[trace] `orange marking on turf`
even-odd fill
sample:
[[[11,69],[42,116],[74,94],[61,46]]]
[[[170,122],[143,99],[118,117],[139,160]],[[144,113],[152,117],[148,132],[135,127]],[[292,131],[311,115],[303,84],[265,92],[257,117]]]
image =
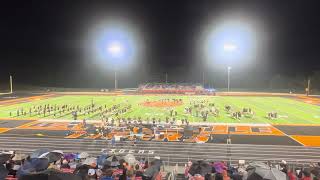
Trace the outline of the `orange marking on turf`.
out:
[[[230,131],[230,134],[247,135],[265,135],[280,136],[284,136],[285,134],[281,131],[271,126],[263,126],[259,127],[251,126],[244,126],[238,125],[240,126],[231,125],[233,126],[223,125],[216,125],[218,126],[213,126],[213,130],[211,134],[228,134],[228,131],[230,127],[235,127],[235,131]],[[259,130],[258,132],[254,132],[253,133],[252,128],[258,128]]]
[[[307,96],[298,96],[297,99],[306,103],[316,105],[320,105],[320,98]]]
[[[235,132],[230,133],[233,134],[245,134],[246,135],[251,134],[251,127],[249,126],[236,126],[235,128]]]
[[[29,125],[31,126],[25,127],[23,128],[28,129],[46,130],[68,130],[68,123],[64,122],[53,122],[55,123],[49,122],[38,122],[34,124]]]
[[[265,135],[280,136],[285,136],[285,134],[281,131],[274,127],[270,126],[271,127],[256,127],[259,128],[259,132],[251,132],[251,135]]]
[[[295,140],[299,142],[305,146],[320,146],[320,136],[306,136],[292,135],[291,137]]]
[[[173,107],[182,105],[184,103],[181,101],[177,102],[169,101],[170,102],[166,101],[151,101],[147,102],[144,102],[140,104],[147,107]]]
[[[2,133],[6,132],[10,130],[10,128],[0,128],[0,133]]]
[[[31,121],[33,122],[26,123],[20,126],[16,127],[16,129],[28,129],[28,127],[33,125],[34,124],[38,123],[38,121]]]
[[[85,132],[79,132],[75,133],[65,137],[65,138],[72,139],[78,138],[85,134]]]
[[[95,139],[101,137],[101,135],[99,134],[95,134],[97,135],[94,135],[86,137],[86,138],[91,139]]]
[[[227,134],[228,132],[228,126],[224,125],[216,125],[218,126],[214,126],[212,134]]]

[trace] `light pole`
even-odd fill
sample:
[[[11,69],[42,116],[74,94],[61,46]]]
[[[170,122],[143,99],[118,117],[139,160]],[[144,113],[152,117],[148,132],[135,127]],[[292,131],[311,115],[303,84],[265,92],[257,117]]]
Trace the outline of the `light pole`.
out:
[[[233,52],[237,51],[238,47],[237,48],[236,44],[232,43],[227,43],[229,42],[225,43],[224,43],[223,47],[223,51],[228,54],[229,57],[230,55],[230,53],[235,53]],[[230,72],[232,68],[230,67],[232,66],[228,66],[227,69],[228,78],[227,83],[227,90],[229,93],[230,89]]]
[[[115,68],[114,73],[114,88],[116,91],[118,86],[117,85],[117,72]]]
[[[121,44],[117,43],[112,43],[108,45],[107,51],[111,56],[112,58],[116,59],[122,56],[123,50],[124,50]],[[117,77],[117,69],[115,65],[114,70],[114,90],[117,90],[118,86]]]
[[[228,71],[227,75],[228,73],[228,78],[227,87],[228,93],[230,90],[230,72],[232,68],[229,66],[227,68],[227,73]]]

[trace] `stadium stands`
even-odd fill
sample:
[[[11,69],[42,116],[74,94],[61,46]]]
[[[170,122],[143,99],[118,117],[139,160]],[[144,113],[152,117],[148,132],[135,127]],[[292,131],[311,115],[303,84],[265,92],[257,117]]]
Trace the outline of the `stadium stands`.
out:
[[[185,167],[174,167],[164,168],[165,164],[162,162],[161,157],[157,156],[150,159],[146,157],[136,158],[133,154],[128,154],[122,157],[115,154],[107,154],[103,153],[97,157],[91,156],[87,152],[75,153],[70,153],[64,154],[60,150],[51,151],[44,149],[39,149],[34,151],[31,155],[25,155],[12,152],[4,152],[0,153],[0,158],[2,165],[0,163],[0,179],[10,180],[25,179],[55,179],[60,177],[60,179],[99,180],[115,180],[120,179],[141,180],[152,179],[156,180],[165,179],[179,179],[194,180],[201,179],[216,180],[220,179],[227,180],[231,179],[236,180],[249,180],[270,179],[280,180],[284,179],[295,180],[316,180],[320,179],[320,163],[307,165],[300,167],[290,164],[283,160],[275,163],[251,162],[240,161],[235,166],[222,161],[210,162],[203,160],[199,160],[191,162],[186,159]]]
[[[212,94],[212,92],[206,90],[202,85],[198,84],[175,84],[157,83],[146,83],[148,84],[143,84],[139,85],[138,91],[139,93],[150,94],[188,94],[190,95],[195,94]]]

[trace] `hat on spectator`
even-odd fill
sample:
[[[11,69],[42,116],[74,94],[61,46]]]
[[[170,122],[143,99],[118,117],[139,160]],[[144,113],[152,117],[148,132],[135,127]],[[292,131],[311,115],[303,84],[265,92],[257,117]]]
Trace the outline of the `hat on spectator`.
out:
[[[20,169],[20,165],[14,165],[12,169],[17,171],[18,170]]]
[[[92,176],[93,175],[95,174],[95,169],[89,169],[88,171],[88,175]]]
[[[155,156],[154,159],[156,159],[160,160],[160,156]]]

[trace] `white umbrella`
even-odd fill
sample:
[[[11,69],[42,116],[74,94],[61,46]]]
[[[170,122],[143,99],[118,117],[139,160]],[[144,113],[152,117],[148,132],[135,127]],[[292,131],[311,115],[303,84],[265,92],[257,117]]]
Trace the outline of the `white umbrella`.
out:
[[[81,152],[79,155],[80,160],[81,159],[84,159],[90,156],[89,155],[87,152]]]
[[[50,151],[54,153],[64,154],[62,150],[53,150],[55,151]]]
[[[91,157],[86,159],[85,159],[83,163],[82,164],[90,165],[95,164],[97,164],[97,159],[93,157]]]
[[[286,180],[286,174],[282,172],[275,168],[266,169],[262,168],[256,168],[255,171],[256,174],[260,175],[263,179],[274,180]]]
[[[21,161],[21,160],[26,158],[28,156],[25,154],[15,154],[15,156],[11,159],[14,161]]]
[[[127,154],[124,158],[125,161],[130,165],[134,165],[139,162],[135,159],[135,156],[131,154]]]

